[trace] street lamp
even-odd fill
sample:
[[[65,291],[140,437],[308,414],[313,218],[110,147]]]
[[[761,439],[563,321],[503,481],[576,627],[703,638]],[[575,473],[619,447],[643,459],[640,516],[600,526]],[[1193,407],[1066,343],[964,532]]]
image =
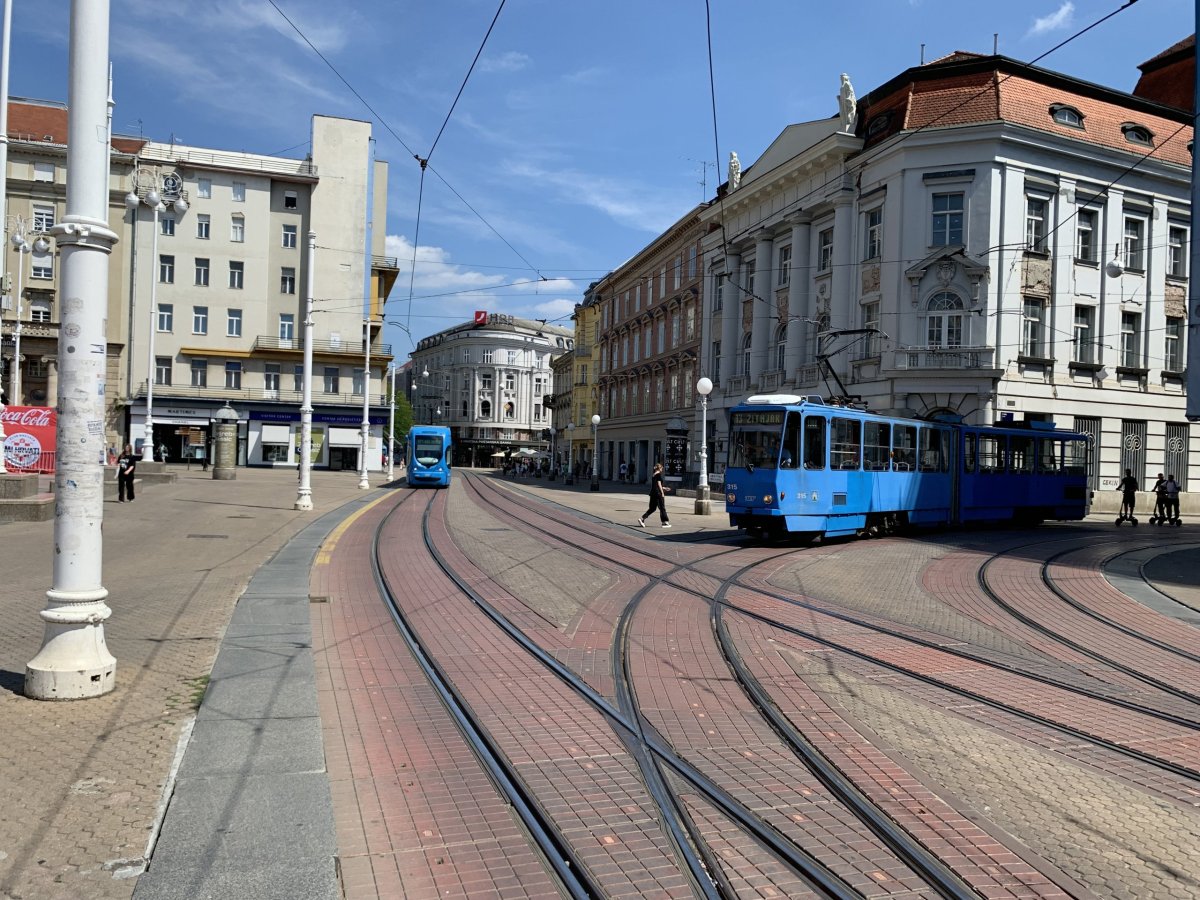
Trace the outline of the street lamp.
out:
[[[598,414],[594,414],[591,418],[591,422],[593,429],[593,449],[592,472],[590,491],[599,491],[598,468],[598,428],[601,418]]]
[[[148,360],[146,406],[142,457],[145,462],[153,461],[154,445],[153,420],[153,388],[156,377],[155,338],[158,322],[156,287],[162,276],[161,261],[158,257],[158,239],[160,228],[160,213],[167,211],[163,196],[174,197],[173,208],[180,216],[187,211],[188,205],[182,194],[182,182],[178,175],[171,173],[160,178],[158,174],[135,168],[132,188],[125,198],[125,206],[132,211],[136,222],[139,207],[143,203],[153,211],[151,264],[161,266],[158,273],[152,272],[150,303],[150,319],[148,337]],[[145,189],[147,182],[151,187]]]
[[[707,398],[713,388],[713,383],[708,377],[702,377],[697,381],[696,388],[701,400],[701,433],[700,470],[694,509],[694,513],[698,515],[707,515],[711,514],[710,490],[708,481],[707,462]]]
[[[567,427],[569,438],[569,449],[568,468],[566,484],[570,485],[574,485],[575,481],[575,476],[573,464],[573,433],[575,426],[573,422],[568,422]]]
[[[393,362],[389,367],[390,384],[389,401],[389,414],[387,456],[388,461],[387,470],[387,478],[390,483],[394,476],[394,464],[395,442],[394,432],[395,422],[395,379],[396,369]]]
[[[370,370],[371,321],[369,314],[365,321],[365,355],[363,389],[364,396],[363,411],[361,427],[359,482],[358,486],[360,490],[366,490],[370,488],[367,472],[367,460],[369,428]]]
[[[306,280],[302,387],[299,472],[298,491],[294,509],[300,511],[311,511],[313,507],[311,484],[311,462],[313,405],[312,400],[313,322],[313,310],[316,233],[310,230],[307,234],[307,276]]]
[[[41,255],[49,250],[50,244],[40,233],[31,245],[28,237],[26,220],[20,215],[9,217],[11,235],[10,242],[17,255],[17,286],[15,304],[16,323],[13,334],[14,344],[13,368],[10,380],[10,392],[16,405],[23,404],[23,372],[21,350],[21,341],[23,330],[23,278],[25,267],[24,257],[34,251]]]

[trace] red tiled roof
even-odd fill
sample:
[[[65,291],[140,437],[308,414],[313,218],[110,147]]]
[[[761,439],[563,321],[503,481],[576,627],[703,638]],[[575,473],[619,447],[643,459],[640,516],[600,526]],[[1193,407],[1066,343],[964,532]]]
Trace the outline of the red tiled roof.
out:
[[[9,100],[8,134],[11,139],[66,145],[67,141],[67,107],[35,103],[25,103]],[[118,152],[137,153],[146,143],[143,139],[113,137],[112,145]]]
[[[1139,69],[1144,72],[1157,68],[1168,62],[1170,58],[1177,54],[1181,54],[1190,48],[1194,57],[1194,52],[1196,36],[1193,34],[1139,65]]]
[[[980,66],[989,58],[956,52],[944,77],[930,70],[933,64],[915,68],[885,86],[887,93],[865,98],[866,130],[860,125],[860,134],[871,134],[867,144],[875,144],[900,130],[984,123],[1001,120],[1095,144],[1142,155],[1150,148],[1128,142],[1120,127],[1128,122],[1145,127],[1152,135],[1155,158],[1191,167],[1191,157],[1186,145],[1192,138],[1192,126],[1150,109],[1142,99],[1130,97],[1130,102],[1121,102],[1126,95],[1036,69],[1015,68],[1013,62],[997,57],[993,66]],[[1055,123],[1049,110],[1054,103],[1074,107],[1085,117],[1083,130]],[[872,135],[871,124],[890,112],[893,120]]]

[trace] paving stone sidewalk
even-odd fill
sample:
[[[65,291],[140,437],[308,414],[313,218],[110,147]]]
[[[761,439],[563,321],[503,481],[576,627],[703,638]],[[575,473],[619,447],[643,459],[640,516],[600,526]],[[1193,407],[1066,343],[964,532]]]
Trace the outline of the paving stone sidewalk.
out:
[[[71,702],[35,702],[22,696],[24,668],[42,644],[42,622],[37,614],[52,583],[53,522],[0,524],[0,563],[3,573],[0,606],[6,624],[0,634],[0,890],[4,900],[71,900],[131,897],[157,824],[164,789],[181,746],[181,736],[190,728],[237,599],[256,572],[307,526],[325,513],[378,492],[359,490],[357,472],[313,472],[313,512],[294,512],[297,486],[295,472],[239,468],[236,481],[215,481],[203,470],[174,467],[178,482],[144,488],[132,504],[105,503],[103,583],[113,612],[105,627],[107,645],[117,660],[116,689],[105,697]]]

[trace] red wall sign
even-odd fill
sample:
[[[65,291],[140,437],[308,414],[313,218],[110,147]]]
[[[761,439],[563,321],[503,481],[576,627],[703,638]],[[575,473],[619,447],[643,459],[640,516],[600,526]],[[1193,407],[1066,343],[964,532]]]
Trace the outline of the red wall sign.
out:
[[[475,311],[474,316],[474,323],[477,325],[486,325],[488,320],[488,315],[487,311]]]
[[[56,412],[51,408],[37,407],[7,406],[0,416],[6,436],[4,447],[5,466],[10,471],[53,473],[56,445]]]

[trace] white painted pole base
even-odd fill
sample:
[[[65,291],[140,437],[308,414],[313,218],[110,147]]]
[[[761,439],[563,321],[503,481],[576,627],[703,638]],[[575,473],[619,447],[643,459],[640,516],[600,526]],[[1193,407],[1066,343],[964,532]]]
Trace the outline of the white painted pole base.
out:
[[[299,492],[293,508],[297,511],[312,511],[313,505],[311,494],[311,489],[306,491],[302,488]]]
[[[709,486],[705,485],[700,485],[697,489],[694,506],[694,515],[710,515],[712,511]]]
[[[42,648],[27,665],[24,686],[25,694],[32,699],[47,700],[66,700],[85,699],[103,695],[114,689],[116,660],[108,651],[105,640],[103,623],[111,614],[111,609],[102,601],[108,592],[101,589],[101,598],[93,599],[95,592],[73,596],[64,592],[47,591],[49,606],[39,613],[46,625]],[[87,596],[90,602],[74,602]]]

